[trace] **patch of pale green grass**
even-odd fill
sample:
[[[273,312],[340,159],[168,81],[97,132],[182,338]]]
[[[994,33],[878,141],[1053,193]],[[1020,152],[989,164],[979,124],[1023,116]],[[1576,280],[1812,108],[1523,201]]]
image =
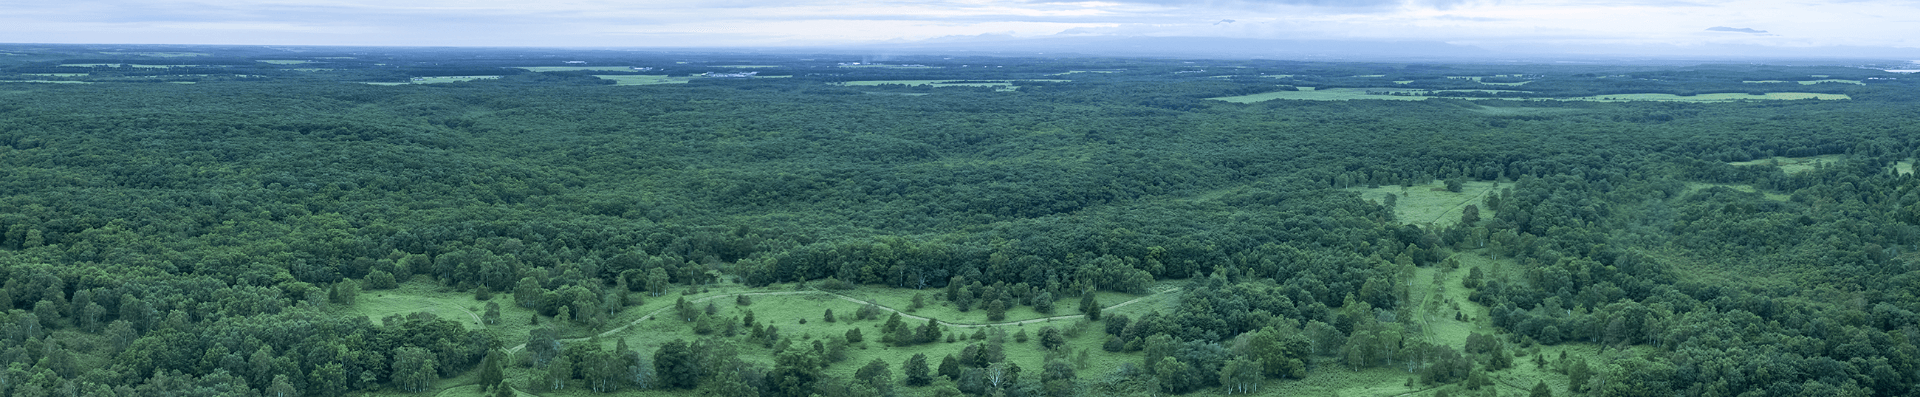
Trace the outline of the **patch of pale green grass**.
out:
[[[1775,157],[1764,159],[1740,162],[1730,162],[1729,165],[1742,166],[1771,165],[1779,167],[1782,171],[1789,174],[1807,172],[1823,165],[1830,165],[1836,163],[1842,159],[1845,155],[1820,155],[1809,157]]]
[[[1464,182],[1461,192],[1451,192],[1446,190],[1443,183],[1437,182],[1405,187],[1394,185],[1371,188],[1358,187],[1347,189],[1361,193],[1362,198],[1384,203],[1386,194],[1399,195],[1394,209],[1396,217],[1402,223],[1431,227],[1453,225],[1459,221],[1465,206],[1469,204],[1478,205],[1481,219],[1492,219],[1495,211],[1483,205],[1481,200],[1496,188],[1497,183],[1486,181]]]
[[[622,66],[590,66],[584,67],[562,66],[543,66],[541,67],[518,67],[516,68],[537,72],[581,71],[632,71],[632,67]]]
[[[1755,95],[1739,93],[1718,93],[1687,96],[1659,93],[1615,94],[1567,98],[1555,98],[1558,100],[1611,102],[1634,101],[1712,102],[1723,102],[1749,100],[1799,100],[1806,99],[1829,100],[1847,100],[1851,99],[1848,95],[1839,94],[1804,93],[1796,92],[1775,92],[1762,95]]]
[[[257,60],[257,62],[279,65],[291,65],[300,64],[311,63],[314,61],[304,60]]]
[[[634,85],[675,84],[686,83],[692,79],[689,77],[674,77],[666,75],[593,75],[601,79],[614,80],[619,86]]]

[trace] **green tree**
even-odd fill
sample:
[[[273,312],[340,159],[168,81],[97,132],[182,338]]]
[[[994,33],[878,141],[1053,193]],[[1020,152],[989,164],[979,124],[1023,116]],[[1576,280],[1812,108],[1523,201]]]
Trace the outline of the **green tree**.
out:
[[[931,383],[931,378],[928,360],[925,354],[921,353],[916,353],[908,359],[901,365],[905,383],[909,386],[925,386]]]
[[[1260,385],[1263,380],[1261,365],[1252,361],[1244,359],[1232,359],[1223,366],[1219,374],[1222,387],[1227,394],[1248,394],[1257,393]]]
[[[667,388],[686,389],[692,389],[698,385],[698,378],[697,363],[687,343],[682,340],[675,340],[663,344],[654,354],[653,363],[660,385]]]
[[[1575,358],[1572,364],[1568,367],[1569,385],[1570,390],[1577,393],[1587,391],[1586,387],[1593,374],[1586,360],[1582,358]]]
[[[271,384],[263,393],[263,397],[298,397],[301,395],[290,382],[286,375],[275,375]]]
[[[1050,351],[1057,350],[1067,342],[1061,331],[1053,327],[1043,327],[1039,333],[1039,343],[1045,349]]]
[[[885,362],[876,358],[856,371],[854,377],[856,381],[866,385],[878,391],[883,395],[890,395],[892,390],[892,373]]]
[[[1532,388],[1529,397],[1551,397],[1552,395],[1551,391],[1548,385],[1545,384],[1544,381],[1540,381]]]
[[[433,352],[417,347],[407,346],[395,350],[392,367],[392,378],[395,385],[403,391],[410,392],[420,392],[427,391],[431,386],[431,381],[437,377],[437,369]]]
[[[479,382],[483,388],[483,392],[487,388],[501,383],[505,378],[502,361],[505,359],[498,349],[489,349],[488,353],[481,363],[479,377]]]
[[[1099,321],[1101,317],[1101,313],[1102,309],[1099,305],[1097,301],[1093,290],[1089,289],[1082,296],[1079,305],[1080,309],[1089,321]]]

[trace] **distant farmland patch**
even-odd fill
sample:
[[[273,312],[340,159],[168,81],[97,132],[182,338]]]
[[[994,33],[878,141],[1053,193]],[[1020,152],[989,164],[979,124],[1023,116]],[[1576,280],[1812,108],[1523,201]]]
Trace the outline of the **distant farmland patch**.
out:
[[[1860,85],[1866,85],[1862,82],[1857,80],[1824,79],[1820,80],[1797,81],[1798,84],[1805,85],[1811,85],[1823,83],[1840,83]],[[1754,81],[1743,81],[1743,83],[1756,84],[1783,83],[1787,83],[1790,81],[1778,80],[1758,80]]]
[[[854,81],[842,82],[837,85],[852,86],[876,86],[890,84],[913,86],[927,85],[934,87],[959,87],[963,86],[986,87],[997,87],[1003,91],[1010,91],[1016,88],[1018,82],[1068,82],[1072,80],[1050,79],[1027,79],[1025,80],[888,80]]]
[[[543,66],[539,67],[518,67],[516,68],[537,72],[550,72],[573,71],[632,71],[632,67],[622,66],[594,66],[582,67],[560,66]]]
[[[1756,95],[1738,93],[1725,93],[1703,94],[1688,96],[1661,93],[1615,94],[1568,98],[1557,98],[1560,100],[1611,102],[1628,101],[1665,101],[1688,102],[1722,102],[1748,100],[1799,100],[1806,99],[1829,100],[1848,100],[1852,98],[1844,94],[1833,94],[1786,92],[1779,92]]]
[[[190,52],[100,52],[101,54],[112,55],[127,55],[149,57],[185,57],[206,56],[211,55],[206,53]]]
[[[733,68],[772,68],[781,67],[778,65],[715,65],[712,67]]]
[[[1730,162],[1729,165],[1740,166],[1776,166],[1786,173],[1791,174],[1810,171],[1820,166],[1834,164],[1842,159],[1845,155],[1822,155],[1809,157],[1778,157],[1740,162]],[[1910,164],[1907,172],[1911,172]]]
[[[446,83],[480,80],[497,79],[502,76],[493,75],[495,76],[449,76],[417,77],[411,78],[409,82],[401,83],[371,82],[366,84],[379,85],[427,84]]]
[[[623,86],[630,85],[676,84],[685,83],[692,79],[689,77],[674,77],[666,75],[595,75],[595,77],[615,81],[617,85]]]
[[[257,60],[257,62],[279,65],[291,65],[300,64],[311,63],[314,61],[302,60]]]

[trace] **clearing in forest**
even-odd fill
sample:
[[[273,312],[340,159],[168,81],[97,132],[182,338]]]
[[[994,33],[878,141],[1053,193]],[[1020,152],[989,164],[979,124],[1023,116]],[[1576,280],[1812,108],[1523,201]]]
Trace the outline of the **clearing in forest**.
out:
[[[1716,93],[1687,96],[1659,93],[1615,94],[1568,98],[1556,98],[1555,100],[1610,102],[1637,101],[1710,102],[1725,102],[1747,100],[1802,100],[1806,99],[1827,100],[1847,100],[1851,99],[1848,95],[1840,94],[1805,93],[1801,92],[1775,92],[1756,95],[1742,93]]]
[[[302,60],[257,60],[257,62],[279,65],[289,65],[311,63],[314,61]]]
[[[517,67],[515,68],[538,72],[578,71],[632,71],[632,67],[622,66],[593,66],[583,67],[561,66],[541,66],[539,67]]]
[[[1394,209],[1396,218],[1402,223],[1430,227],[1453,225],[1459,222],[1466,204],[1475,204],[1481,219],[1491,219],[1495,212],[1490,208],[1483,208],[1482,200],[1497,187],[1498,183],[1487,181],[1464,182],[1460,192],[1448,191],[1441,181],[1407,187],[1396,185],[1374,188],[1356,187],[1347,190],[1359,192],[1362,198],[1384,203],[1386,195],[1398,196]]]
[[[610,80],[614,80],[619,86],[634,85],[671,84],[676,84],[685,83],[691,80],[691,77],[674,77],[667,75],[594,75],[594,77]]]
[[[1820,155],[1808,157],[1779,157],[1739,162],[1729,162],[1728,165],[1741,166],[1770,165],[1779,167],[1784,172],[1790,174],[1806,172],[1821,166],[1834,164],[1840,161],[1845,155]]]

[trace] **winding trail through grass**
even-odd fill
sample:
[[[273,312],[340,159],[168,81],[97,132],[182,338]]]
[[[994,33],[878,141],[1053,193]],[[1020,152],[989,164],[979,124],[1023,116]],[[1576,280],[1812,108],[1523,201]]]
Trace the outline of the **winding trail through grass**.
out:
[[[689,304],[704,302],[718,298],[744,296],[792,295],[813,294],[826,294],[851,302],[873,305],[889,312],[898,313],[903,317],[928,322],[929,318],[906,313],[894,308],[828,291],[814,290],[801,291],[751,292],[708,296],[688,301]],[[1084,314],[1045,317],[1025,320],[991,323],[966,324],[943,321],[939,323],[958,328],[972,328],[1008,325],[1019,325],[1060,320],[1082,318]],[[621,326],[597,334],[593,337],[606,337],[625,330],[646,320],[655,318],[660,312],[670,310],[672,306],[657,309]],[[1150,298],[1178,291],[1180,287],[1173,287],[1156,293],[1136,298],[1103,308],[1103,312],[1126,306]],[[510,355],[519,351],[525,347],[524,343],[505,349],[505,353]],[[588,340],[588,336],[580,338],[560,339],[559,342],[574,342]]]

